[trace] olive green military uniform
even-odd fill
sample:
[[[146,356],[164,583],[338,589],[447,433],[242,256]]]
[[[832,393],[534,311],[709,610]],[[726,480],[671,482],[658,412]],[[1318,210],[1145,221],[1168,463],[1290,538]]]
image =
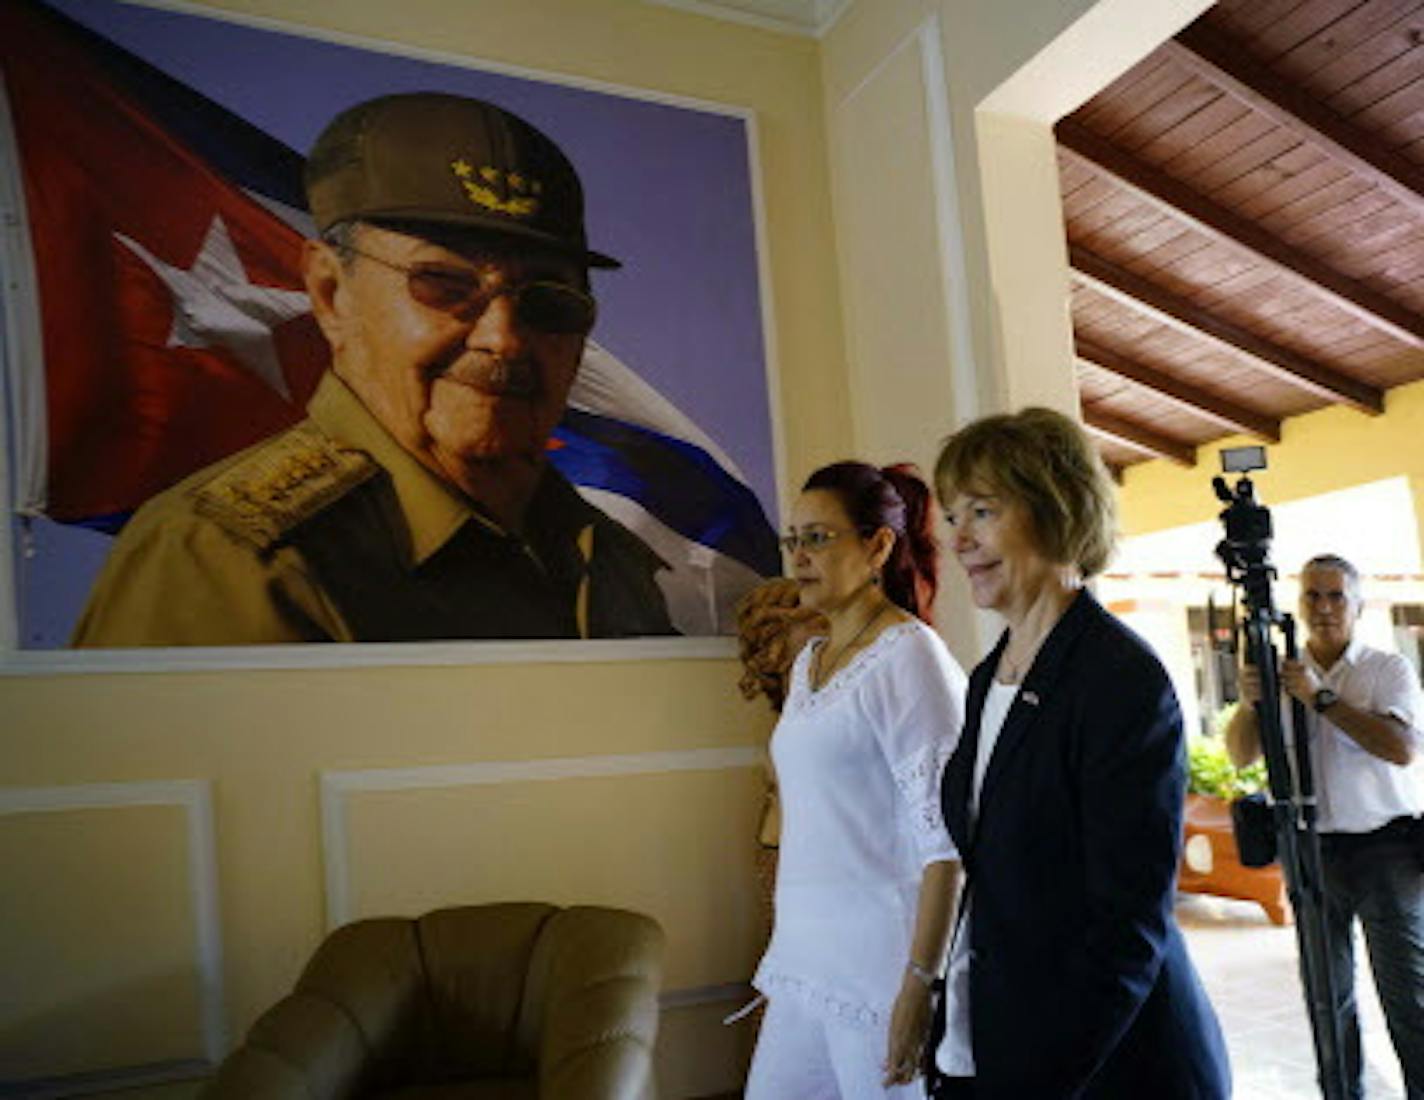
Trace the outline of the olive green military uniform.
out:
[[[654,573],[664,565],[640,539],[589,504],[555,471],[547,468],[527,513],[523,538],[510,535],[476,511],[468,499],[401,449],[335,374],[324,376],[300,425],[185,479],[143,506],[119,535],[74,635],[77,646],[224,645],[313,641],[406,641],[447,639],[614,637],[674,633]]]

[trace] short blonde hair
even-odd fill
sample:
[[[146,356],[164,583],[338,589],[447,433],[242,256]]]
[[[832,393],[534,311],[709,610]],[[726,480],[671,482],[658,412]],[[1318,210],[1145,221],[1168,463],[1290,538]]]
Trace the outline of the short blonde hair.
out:
[[[1116,537],[1115,491],[1105,466],[1083,429],[1069,417],[1048,408],[1030,407],[1015,413],[989,416],[970,423],[945,441],[935,467],[936,490],[946,507],[959,492],[992,492],[1026,508],[1038,551],[1057,563],[1075,564],[1086,578],[1102,572],[1114,554]]]

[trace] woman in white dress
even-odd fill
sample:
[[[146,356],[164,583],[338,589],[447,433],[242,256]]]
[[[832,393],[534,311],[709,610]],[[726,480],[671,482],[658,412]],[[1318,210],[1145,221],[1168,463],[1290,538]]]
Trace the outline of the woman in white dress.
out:
[[[962,718],[966,677],[928,624],[936,585],[937,550],[930,528],[930,491],[910,466],[885,468],[844,461],[813,473],[793,507],[786,545],[803,605],[825,616],[829,635],[803,648],[793,667],[788,695],[770,749],[781,794],[783,821],[773,937],[753,982],[769,1002],[748,1081],[746,1100],[907,1100],[925,1096],[919,1073],[929,1025],[930,988],[941,966],[958,872],[957,856],[939,813],[939,775],[956,742]]]

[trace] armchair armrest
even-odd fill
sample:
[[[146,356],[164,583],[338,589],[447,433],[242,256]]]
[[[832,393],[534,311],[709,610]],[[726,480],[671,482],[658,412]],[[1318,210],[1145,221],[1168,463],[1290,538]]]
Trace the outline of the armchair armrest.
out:
[[[664,935],[655,921],[641,914],[594,907],[574,907],[559,912],[548,922],[531,958],[526,996],[525,1027],[537,1029],[540,1096],[565,1100],[651,1100],[655,1095],[652,1056],[658,1025],[658,994],[661,981]]]
[[[202,1100],[336,1100],[353,1095],[364,1068],[368,1049],[350,1018],[329,1001],[297,992],[281,1000],[258,1019],[243,1046],[226,1059],[215,1076],[201,1092]]]
[[[202,1100],[346,1100],[385,1077],[398,1075],[419,1024],[425,998],[419,952],[410,920],[384,918],[360,921],[334,931],[319,946],[290,995],[278,1002],[255,1021],[244,1044],[229,1057],[202,1093]]]

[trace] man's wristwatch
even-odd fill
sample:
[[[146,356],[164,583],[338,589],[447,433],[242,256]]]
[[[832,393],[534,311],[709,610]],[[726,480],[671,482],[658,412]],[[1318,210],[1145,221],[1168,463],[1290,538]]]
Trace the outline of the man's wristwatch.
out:
[[[1322,714],[1339,701],[1338,693],[1327,687],[1322,687],[1314,693],[1312,704],[1314,711]]]

